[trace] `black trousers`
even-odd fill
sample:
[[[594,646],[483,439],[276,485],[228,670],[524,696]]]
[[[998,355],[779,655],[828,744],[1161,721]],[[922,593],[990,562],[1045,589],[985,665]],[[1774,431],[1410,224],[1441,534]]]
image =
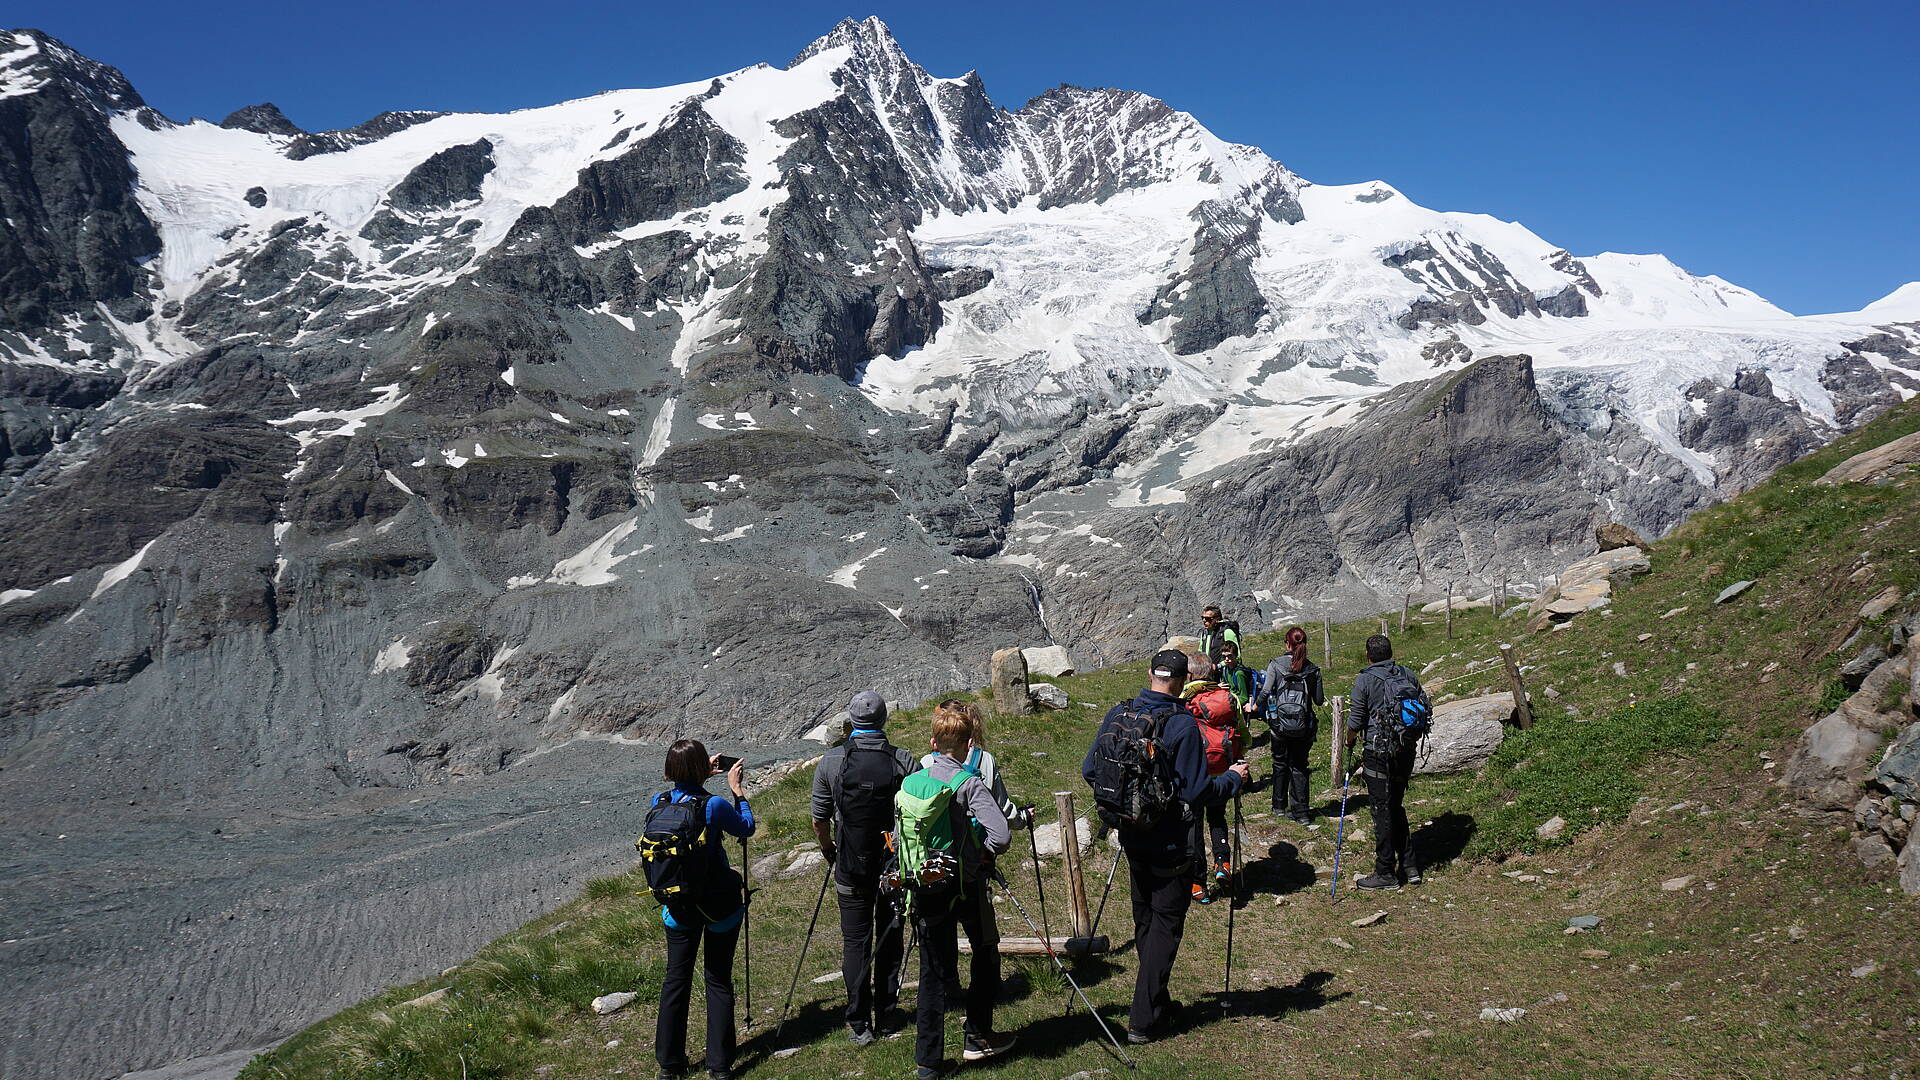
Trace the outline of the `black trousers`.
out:
[[[1273,811],[1305,814],[1310,812],[1310,771],[1307,760],[1314,740],[1310,737],[1286,736],[1276,732],[1272,736],[1273,772],[1270,783]]]
[[[868,1027],[898,1003],[904,947],[904,922],[897,898],[883,895],[875,883],[835,884],[840,916],[843,949],[842,974],[849,998],[844,1020],[851,1026]]]
[[[945,1059],[945,1017],[949,984],[958,980],[958,931],[965,929],[971,948],[970,980],[965,992],[966,1031],[982,1035],[993,1034],[993,1007],[1001,986],[998,927],[991,910],[987,882],[977,880],[965,883],[960,897],[950,909],[916,912],[915,919],[921,953],[920,982],[917,997],[915,1062],[919,1066],[936,1067]]]
[[[1136,937],[1137,974],[1135,992],[1129,1015],[1129,1028],[1145,1032],[1165,1020],[1172,1001],[1169,990],[1172,968],[1178,952],[1192,898],[1186,866],[1154,868],[1129,854],[1128,870]]]
[[[661,989],[655,1044],[656,1060],[662,1070],[676,1072],[686,1069],[686,1036],[694,961],[704,938],[704,969],[706,1000],[706,1068],[729,1069],[735,1056],[734,991],[732,968],[739,935],[738,927],[724,932],[667,928],[665,932],[667,951],[667,966]]]
[[[1412,774],[1412,753],[1395,760],[1380,759],[1368,754],[1363,760],[1363,770],[1375,833],[1375,873],[1389,877],[1403,877],[1418,868],[1404,803],[1405,793]]]
[[[1217,803],[1205,807],[1203,812],[1195,817],[1191,847],[1194,857],[1194,872],[1203,884],[1210,876],[1213,868],[1207,864],[1204,856],[1210,839],[1214,864],[1225,862],[1231,858],[1231,840],[1227,817],[1229,803]]]

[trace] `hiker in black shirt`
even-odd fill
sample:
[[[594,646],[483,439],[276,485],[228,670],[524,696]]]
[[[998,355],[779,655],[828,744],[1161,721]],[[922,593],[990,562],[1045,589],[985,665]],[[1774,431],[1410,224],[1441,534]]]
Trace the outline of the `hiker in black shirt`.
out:
[[[904,949],[904,912],[898,891],[881,889],[881,874],[889,855],[885,841],[893,826],[893,797],[902,779],[918,768],[914,755],[889,743],[883,730],[887,714],[884,700],[874,691],[856,693],[848,708],[854,727],[845,743],[829,750],[815,770],[811,796],[812,825],[824,856],[832,865],[843,939],[842,975],[849,995],[845,1017],[851,1039],[862,1047],[905,1023],[897,1009]]]
[[[1248,767],[1239,761],[1217,777],[1208,776],[1204,738],[1178,695],[1188,675],[1188,657],[1179,650],[1167,649],[1152,657],[1150,686],[1132,700],[1115,706],[1101,723],[1103,733],[1126,724],[1128,713],[1154,717],[1159,723],[1158,750],[1170,763],[1176,806],[1146,829],[1120,824],[1116,830],[1127,859],[1139,964],[1127,1035],[1130,1043],[1143,1044],[1167,1034],[1177,1008],[1169,993],[1170,978],[1192,899],[1189,886],[1196,857],[1192,824],[1205,806],[1229,800],[1246,785]],[[1083,777],[1098,790],[1102,743],[1098,735],[1082,765]]]
[[[1356,882],[1361,889],[1397,889],[1403,884],[1420,885],[1422,876],[1403,805],[1406,789],[1413,773],[1417,742],[1395,746],[1394,732],[1400,722],[1394,711],[1406,693],[1424,694],[1413,671],[1393,661],[1391,643],[1385,635],[1377,634],[1368,638],[1364,646],[1370,665],[1356,677],[1352,690],[1344,740],[1349,754],[1364,732],[1362,764],[1376,839],[1375,872]]]

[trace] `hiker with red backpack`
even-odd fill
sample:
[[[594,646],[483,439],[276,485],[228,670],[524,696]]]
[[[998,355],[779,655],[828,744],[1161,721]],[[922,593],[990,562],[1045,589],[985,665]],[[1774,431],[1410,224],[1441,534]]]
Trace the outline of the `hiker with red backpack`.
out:
[[[1247,741],[1231,690],[1216,680],[1217,666],[1203,655],[1189,659],[1189,679],[1180,693],[1205,742],[1205,762],[1209,778],[1219,777],[1245,756]],[[1230,835],[1226,818],[1227,803],[1223,801],[1207,805],[1193,822],[1196,879],[1191,888],[1193,902],[1208,904],[1215,899],[1216,891],[1226,885],[1232,875]],[[1212,863],[1210,871],[1205,856],[1207,839],[1211,839]]]
[[[1273,757],[1273,772],[1270,784],[1272,808],[1275,813],[1288,812],[1293,821],[1304,826],[1312,821],[1308,756],[1317,732],[1317,709],[1326,705],[1320,668],[1307,658],[1307,633],[1296,625],[1285,633],[1286,652],[1269,663],[1260,682],[1260,689],[1244,709],[1248,715],[1266,715]]]
[[[993,1008],[1000,989],[999,939],[988,888],[993,859],[1009,849],[1010,826],[987,784],[968,766],[975,720],[959,702],[945,702],[934,714],[931,743],[935,756],[929,765],[905,778],[895,796],[899,869],[921,950],[915,1055],[918,1080],[936,1080],[951,1075],[959,1066],[945,1056],[945,1017],[948,991],[958,975],[957,933],[964,928],[972,950],[969,984],[966,989],[963,1059],[972,1062],[1005,1053],[1016,1039],[994,1031]]]
[[[1419,742],[1431,727],[1431,701],[1412,671],[1394,661],[1390,640],[1382,633],[1368,637],[1364,648],[1369,664],[1354,680],[1344,739],[1349,753],[1364,735],[1362,766],[1376,838],[1375,871],[1355,882],[1360,889],[1385,891],[1422,883],[1422,873],[1404,809],[1404,797],[1414,769]]]
[[[1237,761],[1218,777],[1207,774],[1205,742],[1194,718],[1177,695],[1189,674],[1188,654],[1174,648],[1156,652],[1149,664],[1150,685],[1133,698],[1114,706],[1105,717],[1082,764],[1082,774],[1091,787],[1103,823],[1115,829],[1127,860],[1136,937],[1137,975],[1127,1034],[1129,1044],[1145,1044],[1170,1033],[1179,1007],[1169,994],[1170,977],[1192,900],[1189,877],[1195,856],[1191,823],[1198,808],[1232,799],[1247,781],[1247,764]]]
[[[727,862],[722,836],[752,837],[758,826],[745,796],[741,761],[710,756],[701,742],[683,738],[668,748],[664,772],[675,787],[652,798],[640,839],[636,841],[651,892],[660,903],[666,941],[666,969],[661,983],[654,1052],[663,1078],[682,1076],[687,1071],[686,1036],[693,970],[697,954],[704,950],[706,1017],[706,1070],[711,1080],[731,1080],[736,1046],[734,1007],[733,960],[747,906],[743,878]],[[731,798],[709,794],[703,785],[723,764]]]

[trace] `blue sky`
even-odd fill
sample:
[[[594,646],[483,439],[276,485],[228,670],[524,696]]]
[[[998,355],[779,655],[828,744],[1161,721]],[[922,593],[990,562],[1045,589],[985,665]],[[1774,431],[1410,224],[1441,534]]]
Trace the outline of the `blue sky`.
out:
[[[1382,178],[1434,209],[1481,211],[1517,221],[1576,253],[1660,251],[1694,272],[1718,274],[1800,314],[1855,309],[1920,276],[1920,83],[1912,75],[1920,5],[1901,2],[1516,4],[1210,5],[1124,2],[976,3],[850,7],[842,3],[627,4],[343,0],[329,5],[11,1],[0,19],[45,30],[125,72],[151,104],[171,116],[219,118],[245,104],[271,99],[307,129],[347,126],[390,107],[503,111],[611,89],[689,81],[762,61],[781,64],[844,16],[881,15],[912,57],[938,76],[978,69],[995,101],[1010,109],[1059,82],[1141,89],[1195,115],[1220,137],[1257,145],[1308,179],[1332,184]]]

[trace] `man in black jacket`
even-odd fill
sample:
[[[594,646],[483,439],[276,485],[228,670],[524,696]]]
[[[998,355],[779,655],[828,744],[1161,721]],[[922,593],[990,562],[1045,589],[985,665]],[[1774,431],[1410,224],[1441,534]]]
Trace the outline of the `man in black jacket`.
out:
[[[878,1029],[892,1030],[904,1022],[897,1009],[904,949],[902,897],[881,887],[880,877],[888,856],[887,839],[893,824],[893,797],[903,779],[919,767],[913,754],[888,742],[883,729],[887,713],[884,700],[874,691],[856,693],[847,709],[854,723],[846,742],[829,750],[816,768],[811,795],[812,825],[824,856],[832,865],[843,938],[843,977],[849,998],[845,1016],[851,1038],[859,1047],[873,1043]]]
[[[1424,702],[1425,695],[1413,671],[1393,661],[1391,643],[1385,635],[1377,634],[1366,639],[1365,648],[1370,665],[1354,679],[1344,739],[1349,756],[1357,740],[1364,734],[1364,752],[1361,760],[1376,837],[1375,872],[1357,881],[1359,889],[1390,890],[1405,884],[1420,885],[1422,876],[1403,805],[1406,789],[1414,770],[1417,741],[1400,738],[1401,721],[1396,714],[1400,701],[1417,697]]]
[[[1218,777],[1209,777],[1205,759],[1205,743],[1195,721],[1178,696],[1188,674],[1187,654],[1170,648],[1153,656],[1150,685],[1132,700],[1115,706],[1102,722],[1101,734],[1117,728],[1128,713],[1152,717],[1158,727],[1158,753],[1168,761],[1177,805],[1148,828],[1135,828],[1122,823],[1116,831],[1127,855],[1139,968],[1127,1032],[1129,1042],[1142,1045],[1166,1033],[1175,1007],[1168,989],[1192,896],[1188,885],[1197,853],[1194,849],[1192,823],[1205,806],[1230,800],[1247,782],[1248,766],[1239,761]],[[1098,734],[1083,763],[1083,776],[1093,785],[1100,765],[1101,739]]]

